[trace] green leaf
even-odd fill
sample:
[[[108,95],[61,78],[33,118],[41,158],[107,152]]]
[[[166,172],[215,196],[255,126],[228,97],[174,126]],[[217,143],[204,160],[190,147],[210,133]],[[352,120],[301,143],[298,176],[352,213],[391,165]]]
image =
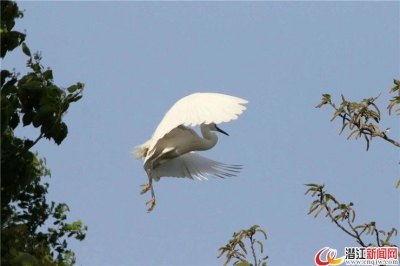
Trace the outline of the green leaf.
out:
[[[54,114],[55,110],[54,106],[49,104],[50,105],[45,105],[40,108],[37,113],[38,117],[39,115],[41,119],[45,118],[45,120],[48,116],[52,116]]]
[[[37,258],[28,253],[20,252],[19,252],[18,256],[14,257],[11,261],[10,259],[10,264],[13,266],[34,266],[39,265]]]
[[[320,185],[312,183],[308,183],[310,184],[303,184],[306,186],[317,187],[321,186]]]
[[[30,111],[26,113],[25,113],[22,119],[23,123],[23,126],[26,126],[32,123],[32,121],[35,115],[35,113],[31,111]]]
[[[39,127],[42,123],[38,116],[34,116],[32,122],[32,123],[35,128]]]
[[[324,206],[320,206],[320,209],[315,213],[314,218],[318,218],[317,217],[321,212],[324,208]]]
[[[34,73],[29,73],[31,74],[28,74],[22,77],[18,82],[18,86],[21,87],[25,84],[30,82],[33,81],[40,81],[41,83],[41,79]]]
[[[75,102],[79,100],[84,96],[81,95],[77,95],[75,96],[71,98],[70,98],[69,102]]]
[[[13,75],[7,70],[2,70],[1,73],[1,86],[0,84],[1,88],[5,82],[5,79],[10,77]]]
[[[71,93],[75,92],[78,88],[78,86],[77,85],[73,85],[69,87],[68,86],[67,91]]]
[[[323,99],[327,99],[330,100],[331,99],[331,95],[329,94],[323,94],[321,95],[325,98]]]
[[[13,93],[17,93],[17,89],[15,85],[9,84],[7,82],[6,86],[5,84],[1,91],[1,94],[5,96],[9,95]]]
[[[24,90],[38,91],[42,89],[43,82],[41,81],[32,81],[30,82],[25,84],[20,88]]]
[[[325,201],[328,202],[331,198],[330,194],[325,194]]]
[[[46,92],[51,95],[49,96],[56,97],[61,97],[59,96],[63,95],[64,91],[55,85],[50,85],[46,87]]]
[[[41,65],[38,63],[31,65],[31,69],[35,71],[34,72],[38,74],[41,73]]]
[[[53,75],[52,70],[49,69],[47,70],[43,73],[44,78],[47,80],[53,80]]]
[[[57,102],[57,101],[56,97],[52,97],[50,96],[52,95],[46,94],[44,96],[40,98],[39,106],[44,106],[49,105],[56,106]]]
[[[394,86],[389,89],[389,93],[391,93],[397,90],[398,90],[399,86],[400,85],[395,85],[397,86]]]
[[[343,123],[342,127],[339,133],[339,135],[341,135],[346,126],[350,123],[346,122],[344,123]]]
[[[30,57],[31,57],[31,53],[28,47],[24,41],[22,44],[22,49],[24,53],[25,54]]]
[[[77,82],[77,85],[79,90],[83,90],[85,84],[80,82]]]
[[[243,262],[240,262],[234,265],[237,266],[250,266],[251,264],[246,261],[241,261]]]
[[[354,130],[348,135],[347,139],[350,139],[353,134],[360,131],[361,130],[356,129]]]
[[[13,129],[15,129],[18,125],[20,123],[20,119],[18,113],[13,113],[9,122],[10,127]]]
[[[66,124],[63,122],[62,122],[59,127],[59,128],[57,127],[55,134],[54,133],[53,138],[56,144],[59,145],[60,145],[63,140],[64,140],[68,133],[68,129]]]

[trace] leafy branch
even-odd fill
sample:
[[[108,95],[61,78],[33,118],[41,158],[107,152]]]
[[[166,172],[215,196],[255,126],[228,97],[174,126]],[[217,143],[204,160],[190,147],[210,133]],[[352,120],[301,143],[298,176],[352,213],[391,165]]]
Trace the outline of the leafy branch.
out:
[[[351,202],[348,204],[342,204],[332,195],[328,193],[324,190],[324,185],[312,184],[305,184],[310,188],[304,193],[306,194],[311,193],[312,197],[317,197],[317,199],[312,202],[308,214],[314,214],[314,219],[323,211],[327,211],[325,216],[330,218],[332,222],[336,224],[340,229],[353,238],[363,247],[372,246],[382,247],[385,246],[397,246],[390,242],[391,238],[393,235],[397,236],[397,229],[393,228],[389,231],[379,230],[376,226],[376,224],[373,220],[372,222],[358,225],[354,224],[356,216],[356,212],[353,208],[354,204]],[[367,244],[361,237],[365,235],[375,235],[376,240],[376,244],[370,243]]]
[[[248,238],[250,242],[250,245],[255,266],[267,266],[266,260],[269,258],[266,256],[261,259],[257,259],[255,247],[255,243],[257,243],[260,249],[260,253],[263,253],[264,249],[263,243],[260,241],[255,239],[255,234],[258,232],[262,234],[266,240],[267,236],[266,232],[257,225],[255,225],[250,228],[246,230],[241,230],[234,233],[232,238],[226,246],[219,248],[220,253],[217,258],[219,258],[226,253],[226,262],[222,265],[226,266],[232,259],[235,259],[233,265],[240,266],[248,266],[253,265],[249,263],[246,259],[247,255],[247,251],[243,239]]]
[[[1,39],[1,59],[8,53],[21,45],[22,51],[28,58],[27,62],[28,74],[21,76],[13,70],[2,69],[0,82],[1,92],[1,157],[1,265],[9,266],[26,265],[50,265],[66,266],[75,264],[75,254],[67,247],[67,241],[71,236],[80,241],[85,238],[87,227],[79,220],[71,223],[67,222],[68,205],[62,203],[48,202],[46,198],[48,191],[49,183],[41,181],[43,177],[50,176],[50,170],[45,167],[45,159],[40,159],[37,153],[32,152],[31,148],[44,138],[52,140],[59,146],[68,134],[68,128],[63,119],[71,103],[78,101],[82,98],[84,84],[79,82],[65,89],[59,87],[54,83],[52,70],[41,65],[41,53],[31,53],[25,41],[26,34],[13,30],[16,19],[23,17],[23,13],[15,2],[4,0],[1,4],[1,23],[0,27]],[[39,133],[36,139],[21,138],[15,135],[14,130],[19,126],[31,126],[38,129]],[[49,218],[54,225],[46,229],[42,226],[48,225]]]
[[[391,143],[397,147],[400,147],[400,143],[388,136],[390,128],[386,128],[383,132],[378,125],[381,119],[381,112],[375,102],[380,96],[364,99],[360,102],[351,102],[346,100],[343,94],[341,95],[342,99],[342,102],[338,108],[331,100],[331,95],[327,94],[323,94],[322,101],[315,108],[320,108],[324,105],[328,104],[333,107],[335,111],[331,121],[335,120],[338,117],[342,118],[342,126],[339,135],[341,135],[346,127],[351,131],[346,139],[350,139],[354,135],[356,140],[361,137],[365,139],[367,144],[366,149],[368,151],[370,146],[370,142],[374,137],[379,137]],[[397,92],[398,95],[393,97],[387,107],[390,116],[393,108],[394,107],[400,104],[400,80],[394,79],[394,86],[389,89],[389,93]],[[400,115],[400,107],[396,107],[395,111],[397,115]],[[400,178],[396,184],[396,188],[400,187]],[[368,122],[373,119],[376,123]]]
[[[380,96],[364,99],[360,102],[351,102],[346,100],[342,93],[342,102],[339,107],[332,103],[330,94],[323,94],[322,102],[315,107],[320,109],[323,105],[328,104],[332,106],[336,110],[331,120],[332,121],[338,117],[342,118],[342,127],[339,133],[340,136],[347,126],[351,132],[346,139],[350,139],[353,135],[357,139],[363,136],[367,143],[367,151],[368,151],[372,138],[379,137],[389,142],[398,147],[400,147],[400,143],[394,140],[387,135],[390,129],[390,127],[382,131],[378,125],[381,119],[381,112],[375,102]],[[389,93],[398,91],[398,96],[394,96],[387,107],[390,116],[393,106],[400,104],[400,89],[399,91],[400,81],[395,79],[394,82],[395,86],[389,89]],[[395,109],[397,115],[400,115],[400,107]],[[368,122],[373,120],[377,123]]]

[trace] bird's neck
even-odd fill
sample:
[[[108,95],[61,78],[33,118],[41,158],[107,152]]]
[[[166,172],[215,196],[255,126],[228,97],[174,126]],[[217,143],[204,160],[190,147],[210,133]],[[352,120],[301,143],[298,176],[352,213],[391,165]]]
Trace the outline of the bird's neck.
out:
[[[216,134],[209,131],[211,130],[207,129],[209,128],[201,127],[201,131],[203,138],[200,138],[201,145],[198,146],[202,146],[197,150],[205,151],[203,150],[208,150],[214,147],[216,144],[218,140],[218,138]]]

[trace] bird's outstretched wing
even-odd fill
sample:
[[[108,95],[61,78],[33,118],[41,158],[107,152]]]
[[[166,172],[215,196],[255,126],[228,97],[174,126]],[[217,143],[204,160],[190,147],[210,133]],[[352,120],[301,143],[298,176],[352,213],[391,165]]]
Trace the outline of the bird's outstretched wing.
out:
[[[187,178],[194,179],[194,177],[200,180],[204,179],[208,180],[208,177],[218,177],[222,178],[235,176],[243,168],[239,165],[229,165],[218,162],[201,156],[193,152],[191,152],[160,165],[154,169],[153,168],[152,176],[155,181],[159,181],[160,177],[170,177]]]
[[[161,138],[179,125],[194,126],[204,123],[208,124],[213,122],[217,124],[237,119],[239,114],[240,114],[247,108],[241,104],[247,104],[248,101],[237,97],[216,93],[195,93],[181,99],[171,107],[171,109],[167,112],[155,131],[150,142],[149,148],[150,152]]]

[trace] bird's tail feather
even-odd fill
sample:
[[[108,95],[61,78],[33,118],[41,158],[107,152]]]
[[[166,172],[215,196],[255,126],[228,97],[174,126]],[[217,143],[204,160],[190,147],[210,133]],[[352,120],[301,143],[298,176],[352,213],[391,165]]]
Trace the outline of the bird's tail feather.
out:
[[[131,152],[131,155],[136,159],[138,160],[144,157],[145,153],[144,148],[143,150],[141,146],[139,146],[135,147]]]
[[[145,143],[141,145],[137,146],[131,151],[131,155],[136,159],[138,159],[138,160],[146,157],[149,148],[149,144],[150,140]]]

